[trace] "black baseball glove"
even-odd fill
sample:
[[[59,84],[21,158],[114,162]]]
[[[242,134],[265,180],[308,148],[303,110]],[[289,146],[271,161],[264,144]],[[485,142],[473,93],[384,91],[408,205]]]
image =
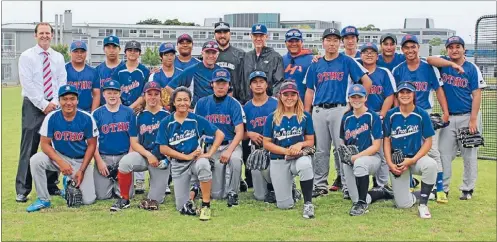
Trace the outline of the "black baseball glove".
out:
[[[78,207],[82,205],[82,194],[81,190],[77,187],[76,186],[76,182],[72,180],[69,180],[67,184],[65,192],[65,196],[66,202],[68,207]]]
[[[484,146],[484,139],[481,134],[481,133],[477,131],[473,134],[470,133],[468,127],[464,127],[457,130],[457,138],[462,144],[464,148],[472,148],[480,146]]]
[[[350,166],[354,166],[353,165],[351,158],[354,154],[355,155],[359,153],[358,147],[354,145],[341,145],[336,149],[338,160],[339,158],[340,162],[346,164]]]
[[[119,163],[114,163],[116,164],[108,165],[107,164],[108,173],[109,173],[106,177],[112,181],[116,182],[117,181],[118,169]]]
[[[431,115],[430,113],[430,117],[434,130],[436,130],[447,127],[450,123],[450,121],[449,121],[445,123],[442,118],[440,114],[436,113],[432,113]]]
[[[391,154],[393,164],[394,164],[398,166],[404,161],[405,157],[403,153],[400,149],[396,149],[392,152],[392,156]],[[401,175],[397,175],[392,173],[395,177],[399,177]]]
[[[246,165],[247,169],[252,170],[265,170],[268,168],[270,161],[270,155],[268,151],[262,148],[257,149],[253,150],[247,159]]]

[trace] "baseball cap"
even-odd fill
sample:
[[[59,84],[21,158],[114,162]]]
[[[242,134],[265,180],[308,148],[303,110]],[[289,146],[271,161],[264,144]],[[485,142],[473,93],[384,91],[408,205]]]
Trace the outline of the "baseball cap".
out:
[[[354,26],[347,26],[343,28],[341,32],[341,37],[350,36],[348,35],[353,35],[358,37],[359,35],[359,33],[356,27]]]
[[[159,47],[159,53],[165,53],[172,52],[176,53],[176,50],[174,44],[170,42],[165,42],[167,43],[162,43]]]
[[[214,26],[215,32],[222,31],[230,31],[230,25],[228,23],[224,22],[218,22],[217,24],[216,22]]]
[[[230,72],[223,68],[220,69],[218,69],[213,72],[212,81],[213,82],[219,81],[223,81],[230,82]]]
[[[445,47],[447,47],[451,44],[460,44],[464,47],[465,46],[465,42],[464,41],[461,37],[457,36],[452,36],[448,38],[445,44]]]
[[[395,35],[391,33],[385,33],[387,34],[383,34],[380,38],[380,43],[383,43],[387,38],[391,38],[396,45],[397,43],[397,39],[396,35]]]
[[[103,41],[103,45],[105,46],[111,44],[118,46],[120,46],[120,41],[118,37],[114,35],[110,35],[110,36],[105,37]]]
[[[251,33],[254,34],[267,34],[267,27],[263,24],[255,24],[252,26]]]
[[[364,51],[368,49],[371,49],[375,51],[376,52],[378,52],[378,46],[377,48],[376,44],[369,42],[368,42],[364,44],[360,47],[360,52],[362,53]]]
[[[416,36],[414,35],[412,35],[408,34],[404,36],[401,41],[401,46],[402,46],[407,42],[413,42],[417,44],[419,44],[419,42]]]
[[[283,94],[287,92],[294,92],[298,94],[299,92],[297,87],[295,83],[291,81],[285,80],[285,82],[281,85],[280,90],[280,94]]]
[[[259,77],[260,77],[267,81],[267,77],[265,73],[266,72],[260,71],[256,71],[252,72],[249,76],[249,79],[251,82],[254,78]]]
[[[411,82],[403,81],[405,82],[401,82],[397,87],[397,92],[399,92],[404,89],[410,90],[411,92],[415,92],[416,88]]]
[[[298,29],[291,29],[287,31],[285,35],[285,42],[294,39],[299,40],[303,40],[302,32]]]
[[[87,47],[86,43],[79,40],[75,40],[77,41],[72,42],[70,48],[71,52],[72,52],[78,49],[84,49],[82,50],[87,51]]]
[[[193,41],[192,37],[188,34],[185,33],[185,34],[180,35],[177,40],[177,44],[178,43],[184,40],[188,41],[193,43]]]
[[[61,97],[68,94],[75,94],[77,96],[79,95],[78,91],[75,86],[69,85],[64,85],[60,87],[58,92],[58,96]]]
[[[133,40],[128,42],[127,42],[125,46],[125,51],[129,49],[137,49],[141,51],[141,46],[140,42]]]
[[[208,41],[204,43],[202,47],[202,51],[212,50],[217,51],[219,51],[219,44],[218,46],[217,42],[213,41]]]
[[[143,91],[145,93],[151,90],[156,90],[160,92],[161,92],[161,87],[159,83],[155,81],[150,81],[146,83],[145,83]]]
[[[107,89],[111,90],[115,90],[120,91],[121,85],[118,81],[114,80],[111,80],[104,82],[102,88],[103,90],[107,90]]]
[[[359,95],[363,97],[365,97],[367,94],[366,90],[363,85],[359,84],[353,84],[349,89],[348,96],[350,97],[354,95]]]
[[[324,39],[328,36],[330,35],[334,35],[338,37],[339,38],[341,38],[341,35],[339,30],[335,28],[327,28],[329,29],[325,29],[324,33],[323,31],[322,39]]]

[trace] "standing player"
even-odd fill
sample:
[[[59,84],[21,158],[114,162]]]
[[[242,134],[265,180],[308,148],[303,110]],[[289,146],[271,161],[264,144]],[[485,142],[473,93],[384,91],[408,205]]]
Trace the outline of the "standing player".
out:
[[[77,40],[72,43],[70,48],[71,52],[71,62],[66,63],[65,67],[67,74],[67,84],[75,86],[79,92],[78,99],[78,108],[87,112],[90,112],[96,109],[100,104],[100,99],[101,95],[100,90],[100,82],[98,73],[96,69],[90,66],[85,63],[87,54],[87,44],[81,41]]]
[[[190,198],[190,182],[199,183],[200,189],[202,193],[202,204],[200,212],[200,220],[209,220],[211,215],[210,206],[212,179],[212,172],[209,160],[215,153],[224,138],[224,134],[214,125],[201,116],[189,112],[192,98],[192,94],[186,87],[179,87],[171,95],[171,102],[172,114],[161,121],[157,136],[156,143],[160,145],[160,150],[162,154],[172,158],[171,163],[171,175],[175,184],[174,189],[176,209],[183,214],[192,215],[196,215],[194,208],[194,203]],[[204,153],[201,150],[200,140],[203,135],[214,136],[214,140],[209,150]]]
[[[330,148],[333,141],[334,148],[338,147],[340,139],[339,134],[341,117],[346,110],[348,86],[352,84],[351,82],[362,82],[368,92],[371,86],[371,80],[366,74],[367,70],[362,67],[358,62],[342,53],[338,52],[341,37],[340,33],[337,29],[331,28],[325,30],[322,37],[325,55],[316,62],[311,64],[307,73],[305,81],[307,87],[305,101],[305,111],[310,112],[312,107],[312,114],[314,125],[316,132],[316,149],[315,160],[313,165],[314,171],[314,188],[313,197],[328,194],[328,178],[330,161]],[[330,190],[338,191],[345,182],[339,160],[335,156],[335,167],[337,176]],[[348,192],[346,186],[343,186],[344,198],[349,198]]]
[[[306,86],[303,82],[308,69],[311,64],[313,58],[312,51],[308,49],[303,49],[303,35],[300,30],[296,29],[291,29],[286,32],[285,37],[285,42],[288,52],[287,54],[283,56],[284,75],[285,79],[291,79],[295,81],[299,90],[299,95],[302,101],[304,101],[306,89]]]
[[[345,51],[342,53],[352,58],[357,59],[361,57],[361,54],[359,50],[357,50],[358,46],[358,43],[359,33],[356,27],[352,26],[346,26],[346,27],[342,29],[341,33],[342,43],[343,41]]]
[[[424,60],[419,57],[419,43],[415,35],[405,35],[401,41],[401,45],[406,61],[401,63],[393,69],[393,74],[397,84],[407,81],[411,82],[416,88],[416,106],[425,110],[430,114],[432,113],[433,103],[433,98],[432,91],[435,91],[439,103],[443,113],[442,120],[447,123],[449,119],[449,114],[446,97],[442,87],[443,83],[440,79],[440,74],[437,68],[433,67]],[[431,158],[435,159],[437,163],[439,173],[437,179],[437,183],[443,183],[443,168],[438,147],[440,130],[437,130],[433,138],[432,147],[428,154]],[[439,197],[437,197],[437,202],[442,203],[447,203],[448,201],[445,193],[441,193]]]
[[[95,120],[100,133],[99,140],[99,144],[94,156],[95,162],[94,178],[96,195],[98,200],[108,199],[112,198],[113,194],[120,195],[118,183],[108,178],[109,172],[107,166],[114,166],[129,152],[130,148],[131,137],[137,136],[136,119],[132,109],[123,105],[118,101],[121,95],[121,86],[117,81],[111,80],[104,83],[103,89],[106,104],[95,110],[92,115]]]
[[[120,59],[119,54],[121,49],[120,46],[120,42],[118,36],[111,35],[104,38],[103,43],[104,47],[103,47],[105,55],[105,61],[99,64],[96,68],[100,78],[100,87],[102,87],[104,82],[108,81],[112,79],[112,75],[117,66],[123,63]],[[101,89],[100,106],[105,105],[105,99],[103,96],[103,92]]]
[[[270,176],[273,183],[278,208],[283,209],[288,209],[294,207],[295,203],[292,194],[293,177],[299,174],[300,184],[304,196],[303,218],[314,218],[314,207],[312,203],[313,178],[312,159],[311,155],[300,156],[303,147],[314,147],[314,130],[311,115],[304,111],[303,104],[299,97],[298,89],[295,83],[291,82],[284,82],[281,86],[280,92],[278,98],[278,103],[276,111],[270,114],[267,118],[264,128],[263,146],[271,153],[270,172]]]
[[[393,34],[389,33],[385,33],[387,34],[382,35],[380,39],[382,53],[378,56],[377,62],[377,66],[386,68],[391,71],[392,71],[394,67],[405,61],[405,56],[402,54],[396,53],[396,51],[397,37]]]
[[[460,128],[468,127],[471,133],[478,131],[482,134],[481,125],[481,118],[479,113],[482,93],[482,89],[487,87],[479,68],[474,63],[467,61],[464,55],[465,51],[465,44],[463,39],[458,36],[453,36],[448,38],[445,45],[449,55],[441,58],[433,57],[428,57],[427,62],[440,68],[444,92],[446,93],[449,113],[450,125],[440,131],[440,144],[439,148],[443,167],[444,178],[443,179],[443,189],[448,195],[452,169],[452,162],[456,155],[458,148],[461,152],[464,163],[463,182],[460,188],[462,193],[460,197],[461,200],[468,200],[472,198],[477,177],[477,148],[464,148],[456,138],[457,130]],[[437,200],[440,195],[440,186],[437,179]]]
[[[399,106],[388,111],[383,123],[384,139],[384,151],[386,160],[392,174],[390,177],[392,184],[394,196],[394,201],[397,208],[411,208],[416,202],[416,197],[409,191],[410,177],[410,173],[421,175],[421,195],[418,209],[420,218],[431,218],[431,214],[427,206],[428,198],[436,180],[437,166],[436,161],[427,155],[432,146],[432,138],[435,134],[429,115],[424,109],[415,105],[415,98],[416,88],[411,82],[403,82],[397,86],[398,93],[396,95]],[[400,164],[394,164],[392,160],[392,154],[394,150],[400,150],[405,157]]]
[[[27,208],[27,212],[33,212],[51,206],[49,193],[47,187],[46,171],[59,171],[65,175],[76,181],[76,186],[82,191],[82,200],[83,204],[92,204],[95,200],[95,189],[93,177],[93,167],[89,165],[95,151],[97,144],[98,129],[94,120],[91,115],[86,112],[77,109],[78,99],[78,92],[74,86],[68,85],[64,85],[59,88],[58,93],[59,101],[61,108],[49,113],[44,120],[40,130],[41,140],[41,151],[32,156],[30,160],[31,166],[31,172],[38,197],[36,201]]]
[[[220,147],[215,152],[212,156],[214,160],[214,165],[212,191],[212,198],[217,199],[227,198],[228,207],[234,206],[238,206],[238,195],[240,183],[242,167],[242,149],[240,143],[244,135],[245,114],[244,113],[241,104],[228,94],[230,75],[228,71],[224,69],[219,69],[213,72],[211,84],[214,90],[214,94],[200,99],[195,107],[195,114],[204,117],[211,123],[217,126],[225,135]],[[212,146],[213,142],[212,138],[205,140],[207,147]]]
[[[187,34],[183,34],[178,37],[177,42],[179,55],[177,57],[174,62],[174,66],[183,71],[187,68],[200,62],[202,62],[196,58],[192,57],[193,41],[192,37]]]

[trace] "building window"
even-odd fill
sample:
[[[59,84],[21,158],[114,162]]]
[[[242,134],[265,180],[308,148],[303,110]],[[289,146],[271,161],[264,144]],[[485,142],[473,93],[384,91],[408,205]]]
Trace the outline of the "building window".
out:
[[[193,34],[193,39],[206,39],[207,37],[207,32],[205,31],[194,31]]]
[[[310,38],[311,39],[312,38],[312,34],[306,34],[306,38]]]
[[[2,33],[2,52],[15,52],[16,50],[16,37],[15,33],[4,33],[6,32]]]
[[[123,37],[123,30],[121,29],[116,29],[116,36],[119,37]]]
[[[420,35],[420,31],[401,31],[404,33],[412,35]]]
[[[137,30],[135,29],[130,29],[129,32],[129,37],[138,37]]]
[[[103,45],[103,41],[99,40],[100,41],[97,41],[96,45],[97,47],[101,47]]]
[[[137,37],[146,37],[146,35],[147,31],[145,30],[139,30],[139,36]]]
[[[208,32],[208,39],[214,39],[214,32]]]
[[[423,39],[422,42],[422,44],[429,44],[429,41],[431,40],[427,39]]]
[[[163,39],[176,39],[176,31],[172,31],[164,30],[162,31],[163,37]]]
[[[108,36],[113,34],[113,29],[106,29],[105,32],[105,36]]]
[[[423,31],[423,35],[434,35],[447,36],[448,33],[445,31]]]
[[[273,33],[272,36],[273,36],[272,40],[279,40],[279,33]]]
[[[10,62],[9,64],[2,64],[1,67],[1,79],[4,80],[10,80],[12,77],[12,70]]]
[[[105,37],[106,36],[105,33],[106,35],[106,30],[104,29],[99,29],[98,32],[99,30],[98,35],[100,37]]]
[[[81,35],[80,40],[88,45],[88,37],[86,36],[82,36]]]

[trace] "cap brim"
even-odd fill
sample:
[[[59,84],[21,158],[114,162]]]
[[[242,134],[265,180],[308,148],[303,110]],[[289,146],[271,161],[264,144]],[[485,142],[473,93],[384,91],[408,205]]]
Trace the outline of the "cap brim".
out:
[[[214,30],[215,32],[222,31],[230,31],[230,28],[224,27],[220,27],[222,28],[217,28]]]
[[[401,47],[402,46],[407,43],[410,42],[417,44],[420,44],[416,41],[411,39],[410,40],[406,40],[401,43]]]
[[[157,87],[149,87],[151,88],[147,88],[147,89],[143,91],[146,92],[147,92],[151,90],[155,90],[161,92],[161,89]]]
[[[301,37],[297,37],[293,36],[293,37],[288,38],[284,41],[295,40],[302,40],[302,38]]]
[[[251,78],[250,81],[251,81],[258,77],[263,79],[267,81],[267,77],[261,76],[255,76]]]
[[[395,43],[397,43],[396,37],[395,39],[393,36],[386,36],[380,40],[380,43],[382,43],[387,39],[393,39],[391,40]]]
[[[70,51],[72,52],[79,49],[86,51],[87,51],[87,49],[78,47],[79,48],[75,48]]]
[[[75,94],[73,95],[79,96],[79,93],[71,91],[66,91],[68,92],[63,93],[60,95],[58,96],[60,97],[70,94]]]
[[[340,34],[330,33],[329,34],[323,35],[322,39],[326,39],[325,38],[332,35],[337,37],[340,38],[342,37]]]
[[[253,31],[255,32],[251,32],[251,34],[268,34],[262,31]]]
[[[177,52],[176,49],[167,49],[159,53],[167,53],[172,52],[176,53]]]
[[[299,94],[298,90],[290,89],[286,89],[279,92],[282,94],[289,92],[293,92]]]
[[[350,97],[356,95],[360,95],[358,96],[364,97],[367,95],[363,93],[349,93],[348,97],[349,96]]]
[[[402,90],[408,90],[412,92],[416,91],[414,90],[410,87],[402,87],[398,89],[397,92],[400,92]]]
[[[202,50],[202,51],[206,51],[210,50],[214,51],[219,52],[219,49],[215,48],[205,48],[203,49]]]
[[[108,88],[103,88],[104,92],[106,90],[114,90],[121,91],[121,89],[117,87],[106,87]]]
[[[464,48],[464,44],[458,41],[454,42],[451,42],[446,44],[445,46],[446,48],[452,44],[459,44],[463,46]]]
[[[120,46],[118,43],[113,42],[110,42],[105,44],[103,45],[105,46],[109,45]]]
[[[180,38],[182,39],[178,39],[177,42],[178,43],[185,40],[191,42],[193,42],[193,40],[189,38]]]

